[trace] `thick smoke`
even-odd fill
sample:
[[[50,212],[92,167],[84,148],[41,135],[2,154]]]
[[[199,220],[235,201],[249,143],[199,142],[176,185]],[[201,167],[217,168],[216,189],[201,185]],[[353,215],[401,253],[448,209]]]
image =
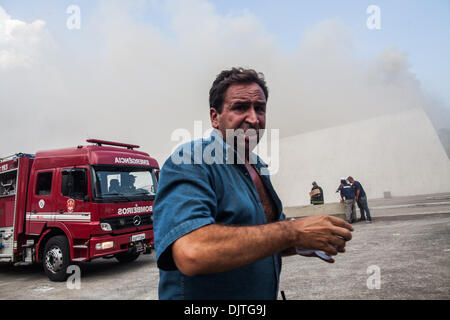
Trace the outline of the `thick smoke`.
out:
[[[312,26],[304,35],[296,50],[288,52],[279,49],[276,40],[258,19],[248,12],[223,16],[218,14],[210,2],[203,0],[185,1],[169,1],[163,4],[151,1],[146,5],[155,6],[167,17],[170,32],[163,31],[150,21],[138,22],[134,21],[132,7],[122,2],[103,2],[95,21],[84,21],[81,27],[84,33],[81,49],[75,50],[51,33],[43,20],[27,22],[15,20],[0,7],[0,59],[1,155],[80,145],[88,138],[97,138],[138,144],[162,163],[179,141],[170,141],[171,133],[178,128],[185,128],[193,132],[195,120],[202,120],[205,132],[209,127],[208,92],[213,79],[221,70],[235,66],[251,67],[264,73],[269,86],[268,127],[280,129],[281,137],[324,128],[409,108],[426,106],[433,110],[429,101],[422,93],[419,82],[409,70],[407,54],[396,48],[386,48],[370,61],[360,61],[355,56],[351,31],[339,20],[324,21]]]

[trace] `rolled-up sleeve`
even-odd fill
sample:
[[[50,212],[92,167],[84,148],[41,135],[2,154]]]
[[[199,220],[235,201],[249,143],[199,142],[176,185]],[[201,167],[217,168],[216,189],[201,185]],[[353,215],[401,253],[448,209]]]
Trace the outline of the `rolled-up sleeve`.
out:
[[[160,269],[168,271],[177,269],[173,259],[171,249],[171,245],[178,239],[187,234],[201,227],[215,223],[215,219],[217,207],[217,201],[210,175],[208,169],[204,165],[198,164],[174,164],[169,157],[164,165],[160,174],[159,186],[154,205],[154,233],[157,264]]]

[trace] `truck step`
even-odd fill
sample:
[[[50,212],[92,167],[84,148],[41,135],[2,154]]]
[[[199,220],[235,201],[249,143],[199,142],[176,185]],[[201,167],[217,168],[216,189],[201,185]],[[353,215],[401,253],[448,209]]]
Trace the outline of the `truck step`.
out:
[[[12,265],[16,266],[27,266],[32,264],[32,262],[31,262],[19,261],[21,262],[17,262]]]
[[[76,258],[72,259],[72,261],[77,262],[82,262],[87,260],[87,258],[80,257],[82,258]]]
[[[89,247],[85,245],[74,245],[73,248],[82,249],[86,249]]]

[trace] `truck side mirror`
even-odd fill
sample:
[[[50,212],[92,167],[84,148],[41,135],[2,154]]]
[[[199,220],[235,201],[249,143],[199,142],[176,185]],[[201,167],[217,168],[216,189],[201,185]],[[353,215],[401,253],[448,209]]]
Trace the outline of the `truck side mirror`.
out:
[[[155,175],[158,182],[159,180],[160,169],[155,169]]]

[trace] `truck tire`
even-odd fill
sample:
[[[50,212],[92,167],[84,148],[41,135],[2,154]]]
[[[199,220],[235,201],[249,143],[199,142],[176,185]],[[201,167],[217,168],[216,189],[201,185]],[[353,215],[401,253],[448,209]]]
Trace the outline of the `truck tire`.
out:
[[[43,260],[43,266],[46,274],[51,281],[60,282],[65,281],[69,275],[66,272],[68,267],[70,263],[70,257],[69,244],[67,239],[65,236],[59,235],[60,236],[55,236],[49,239],[46,244],[44,249]]]
[[[122,252],[115,255],[116,259],[120,262],[122,263],[126,263],[134,261],[139,257],[140,253],[135,251],[130,251],[132,252]]]

